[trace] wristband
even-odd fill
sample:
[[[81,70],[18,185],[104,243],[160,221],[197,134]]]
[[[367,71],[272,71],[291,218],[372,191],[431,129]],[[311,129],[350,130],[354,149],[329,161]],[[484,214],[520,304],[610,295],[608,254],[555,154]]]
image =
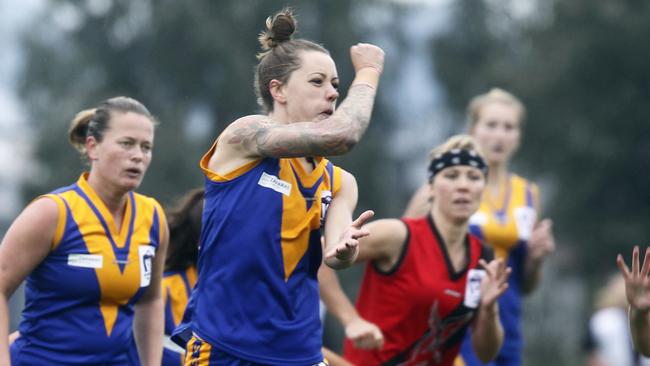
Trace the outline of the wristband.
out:
[[[379,82],[380,72],[375,69],[371,67],[363,67],[357,71],[354,79],[351,86],[358,84],[363,84],[375,89],[377,88]]]

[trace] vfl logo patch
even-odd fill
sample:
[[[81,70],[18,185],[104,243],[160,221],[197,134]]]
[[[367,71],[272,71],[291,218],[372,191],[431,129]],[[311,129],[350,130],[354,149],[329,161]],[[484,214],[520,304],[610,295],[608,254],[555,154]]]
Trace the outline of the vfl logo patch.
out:
[[[481,269],[470,269],[468,272],[465,293],[464,301],[464,305],[469,308],[473,309],[477,308],[480,303],[481,287],[481,283],[482,279],[486,276],[486,271]]]
[[[325,222],[326,217],[328,208],[332,201],[332,195],[331,191],[327,190],[323,190],[322,192],[321,190],[321,212],[320,219],[321,227],[323,227]]]
[[[472,226],[477,226],[482,227],[486,225],[488,221],[487,217],[484,213],[480,212],[476,212],[475,214],[471,216],[469,220],[469,224]]]
[[[529,207],[519,207],[514,210],[515,221],[518,233],[520,238],[524,240],[529,240],[531,236],[536,219],[536,212],[533,208]]]
[[[72,267],[91,268],[98,269],[103,267],[103,256],[98,254],[92,255],[94,254],[68,254],[68,260],[67,264]]]
[[[263,172],[258,182],[258,185],[271,189],[275,191],[283,194],[289,197],[292,187],[291,183],[282,180],[272,175]]]
[[[151,279],[153,260],[155,256],[155,247],[150,245],[142,245],[138,247],[140,270],[140,287],[145,287],[149,286]]]

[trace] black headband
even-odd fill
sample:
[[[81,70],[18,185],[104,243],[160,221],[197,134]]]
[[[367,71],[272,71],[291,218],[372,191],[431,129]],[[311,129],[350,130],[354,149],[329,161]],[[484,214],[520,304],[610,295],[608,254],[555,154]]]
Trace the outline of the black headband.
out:
[[[436,155],[429,165],[428,172],[429,181],[431,181],[435,175],[447,167],[456,166],[469,166],[474,167],[480,170],[487,176],[488,169],[487,165],[481,156],[475,150],[457,149],[453,149],[442,154]]]

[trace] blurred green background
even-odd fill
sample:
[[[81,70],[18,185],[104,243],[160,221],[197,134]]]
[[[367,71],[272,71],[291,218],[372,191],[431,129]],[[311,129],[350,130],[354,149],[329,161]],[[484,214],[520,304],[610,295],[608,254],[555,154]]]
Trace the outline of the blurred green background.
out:
[[[379,217],[398,217],[414,189],[425,180],[426,152],[450,135],[465,130],[464,107],[471,97],[498,85],[520,97],[529,109],[521,146],[512,170],[538,182],[542,189],[544,215],[554,219],[558,248],[547,264],[542,287],[525,301],[526,365],[578,365],[583,363],[582,343],[595,291],[615,269],[615,253],[631,253],[632,245],[648,245],[650,214],[650,49],[644,40],[650,33],[650,2],[639,0],[600,1],[566,0],[299,1],[211,0],[178,1],[162,0],[61,0],[16,2],[0,0],[1,19],[9,20],[0,29],[0,67],[10,71],[0,78],[7,91],[0,91],[0,105],[18,105],[16,113],[0,113],[1,153],[0,197],[7,203],[0,213],[0,234],[23,205],[39,194],[70,183],[80,174],[84,166],[66,140],[66,128],[76,112],[114,95],[129,95],[143,102],[162,121],[156,132],[154,159],[140,191],[170,205],[188,189],[203,184],[197,161],[224,127],[239,116],[258,111],[253,90],[253,71],[258,44],[256,38],[267,16],[289,4],[295,8],[299,23],[299,36],[325,44],[337,62],[343,99],[353,75],[348,52],[350,45],[360,41],[378,44],[386,50],[386,66],[370,128],[360,144],[348,155],[332,159],[356,176],[360,189],[359,210],[373,208]],[[337,350],[341,347],[342,328],[328,316],[325,344]],[[341,272],[342,283],[350,296],[356,296],[361,267]],[[1,41],[12,34],[12,44]]]

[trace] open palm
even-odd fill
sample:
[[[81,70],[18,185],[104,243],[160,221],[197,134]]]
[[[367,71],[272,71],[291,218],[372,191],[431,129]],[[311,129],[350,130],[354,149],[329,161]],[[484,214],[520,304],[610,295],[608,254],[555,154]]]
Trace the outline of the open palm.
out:
[[[488,263],[484,260],[480,258],[479,262],[486,272],[486,275],[481,282],[481,302],[482,306],[492,306],[496,301],[508,288],[508,278],[511,272],[511,268],[506,265],[503,259],[494,259]]]
[[[639,261],[639,247],[635,246],[633,250],[631,270],[626,264],[621,253],[617,257],[617,264],[624,278],[625,282],[627,300],[632,307],[640,311],[646,311],[650,310],[650,280],[647,275],[650,271],[650,247],[646,249],[645,255],[641,269]]]

